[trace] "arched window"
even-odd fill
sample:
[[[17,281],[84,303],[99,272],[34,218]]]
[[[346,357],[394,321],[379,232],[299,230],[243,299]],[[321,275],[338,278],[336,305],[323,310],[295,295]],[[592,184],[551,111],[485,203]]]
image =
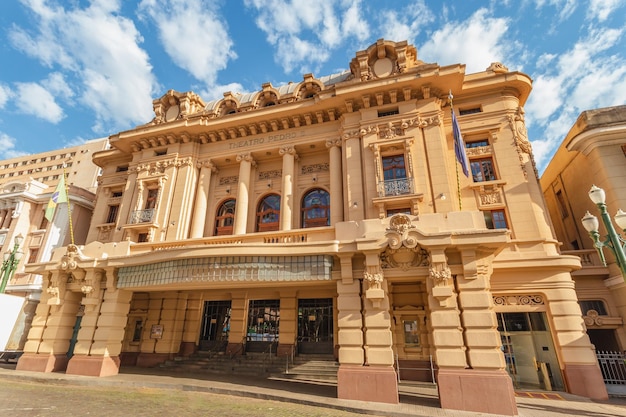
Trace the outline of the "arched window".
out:
[[[217,236],[222,235],[228,235],[232,234],[233,230],[234,219],[236,199],[228,199],[221,204],[218,209],[216,214],[215,233],[213,233]]]
[[[330,200],[329,193],[322,189],[312,189],[303,196],[301,208],[302,212],[301,223],[302,228],[330,226]]]
[[[280,196],[277,194],[269,194],[262,199],[259,204],[257,210],[257,232],[274,231],[279,230],[280,202]]]

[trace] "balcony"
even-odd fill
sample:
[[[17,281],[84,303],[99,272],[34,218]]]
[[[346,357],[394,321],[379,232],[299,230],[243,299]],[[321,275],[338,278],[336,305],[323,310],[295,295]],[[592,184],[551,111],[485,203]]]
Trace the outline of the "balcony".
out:
[[[129,220],[129,224],[149,223],[153,223],[155,213],[155,209],[153,208],[151,209],[137,210],[132,212]]]
[[[414,194],[413,185],[413,178],[401,178],[390,180],[380,181],[378,186],[379,192],[378,191],[379,197],[383,197],[396,196],[410,194]]]
[[[335,242],[335,227],[325,227],[268,232],[250,233],[243,235],[217,236],[194,239],[189,239],[182,241],[156,242],[139,243],[131,246],[131,253],[136,254],[145,252],[190,247],[205,247],[225,245],[240,245],[244,246],[248,245],[252,246],[282,244],[300,244],[313,247],[317,244],[323,245],[329,242]]]
[[[572,272],[572,277],[590,275],[606,275],[608,278],[608,268],[603,265],[596,250],[592,249],[587,249],[581,250],[562,251],[562,255],[571,255],[580,257],[582,269],[577,271]]]

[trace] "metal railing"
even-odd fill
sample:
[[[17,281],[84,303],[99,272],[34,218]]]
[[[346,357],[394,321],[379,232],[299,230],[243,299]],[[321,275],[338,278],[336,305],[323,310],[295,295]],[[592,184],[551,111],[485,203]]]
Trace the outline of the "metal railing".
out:
[[[130,224],[136,224],[141,223],[152,222],[155,213],[155,209],[147,209],[143,210],[137,210],[132,212],[129,221]]]
[[[297,344],[295,344],[291,346],[291,348],[289,354],[285,355],[286,357],[286,367],[285,374],[289,374],[289,366],[290,360],[293,366],[294,362],[296,349]]]
[[[396,179],[383,181],[379,182],[379,197],[392,196],[402,195],[407,194],[413,194],[413,178],[403,178],[401,179]]]
[[[596,354],[598,361],[604,380],[605,384],[618,385],[626,385],[626,353],[619,352],[597,351]]]

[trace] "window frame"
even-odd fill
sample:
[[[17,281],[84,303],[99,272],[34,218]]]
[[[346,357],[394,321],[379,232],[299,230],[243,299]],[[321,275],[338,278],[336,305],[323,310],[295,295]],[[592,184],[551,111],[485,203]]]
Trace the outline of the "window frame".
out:
[[[330,193],[325,189],[317,187],[318,188],[313,188],[304,193],[301,202],[301,228],[321,227],[330,226]],[[326,204],[311,204],[307,206],[307,198],[315,193],[319,193],[324,195]],[[308,217],[307,214],[313,210],[321,210],[326,214],[323,216]]]
[[[271,193],[263,196],[257,205],[255,217],[256,231],[259,232],[278,231],[280,227],[280,210],[281,198],[280,194],[275,193]],[[277,207],[269,203],[269,199],[277,199]],[[275,216],[275,221],[264,221],[264,219],[269,219],[269,216]]]

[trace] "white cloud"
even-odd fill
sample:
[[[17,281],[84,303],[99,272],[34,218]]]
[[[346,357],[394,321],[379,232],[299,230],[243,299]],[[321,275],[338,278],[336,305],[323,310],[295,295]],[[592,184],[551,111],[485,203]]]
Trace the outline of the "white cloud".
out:
[[[233,49],[233,42],[229,36],[225,20],[206,2],[198,0],[171,0],[167,1],[143,0],[139,6],[140,17],[149,16],[158,29],[160,39],[166,52],[175,64],[189,72],[192,76],[210,86],[216,83],[217,73],[226,68],[229,61],[238,57]]]
[[[0,85],[0,109],[4,108],[4,107],[7,102],[13,95],[12,91],[11,90],[8,86],[1,84]]]
[[[487,9],[478,9],[468,20],[461,22],[448,22],[429,36],[429,40],[418,49],[421,59],[427,62],[436,62],[441,65],[447,65],[459,63],[466,63],[466,73],[473,73],[483,71],[493,62],[499,61],[507,65],[511,64],[503,61],[514,45],[511,40],[507,41],[506,36],[509,26],[509,19],[492,17]]]
[[[624,6],[623,0],[590,0],[589,8],[588,6],[587,10],[587,14],[588,18],[592,19],[596,19],[601,22],[606,20],[610,14],[620,7]]]
[[[383,30],[382,37],[386,39],[397,41],[407,40],[412,45],[424,26],[434,20],[434,15],[422,0],[413,3],[404,9],[398,10],[385,10],[381,11],[378,17],[379,25]]]
[[[255,20],[258,27],[266,34],[268,42],[276,48],[275,60],[288,74],[297,69],[300,73],[313,72],[329,59],[333,51],[350,39],[361,41],[369,37],[369,28],[367,20],[362,16],[361,0],[243,0],[247,8],[255,10],[258,14]]]
[[[532,93],[525,107],[528,116],[529,124],[536,124],[543,129],[543,137],[534,139],[533,145],[537,162],[540,167],[547,162],[550,156],[558,146],[582,111],[596,108],[622,104],[626,93],[626,61],[622,56],[610,54],[611,48],[620,48],[619,43],[624,30],[590,27],[585,32],[587,36],[576,43],[567,51],[559,56],[550,57],[551,66],[537,66],[546,72],[533,75],[535,79]]]
[[[95,112],[94,131],[99,134],[108,133],[112,129],[128,128],[134,124],[147,122],[152,116],[151,102],[157,86],[147,54],[138,46],[143,40],[132,21],[120,15],[120,1],[97,0],[84,9],[65,9],[55,4],[38,0],[24,0],[24,4],[33,12],[37,22],[30,31],[16,26],[9,37],[13,45],[50,68],[59,67],[67,71],[64,78],[54,74],[47,80],[50,91],[66,96],[77,95],[80,103]]]
[[[574,13],[577,6],[577,0],[534,0],[536,7],[536,9],[540,9],[546,6],[551,6],[558,11],[559,19],[564,20],[566,19]]]
[[[7,159],[25,155],[26,153],[21,151],[15,150],[15,146],[18,140],[0,131],[0,158]]]
[[[60,122],[65,116],[62,108],[56,103],[54,95],[39,84],[35,83],[16,83],[16,108],[21,112],[25,114],[29,114],[54,124]]]

